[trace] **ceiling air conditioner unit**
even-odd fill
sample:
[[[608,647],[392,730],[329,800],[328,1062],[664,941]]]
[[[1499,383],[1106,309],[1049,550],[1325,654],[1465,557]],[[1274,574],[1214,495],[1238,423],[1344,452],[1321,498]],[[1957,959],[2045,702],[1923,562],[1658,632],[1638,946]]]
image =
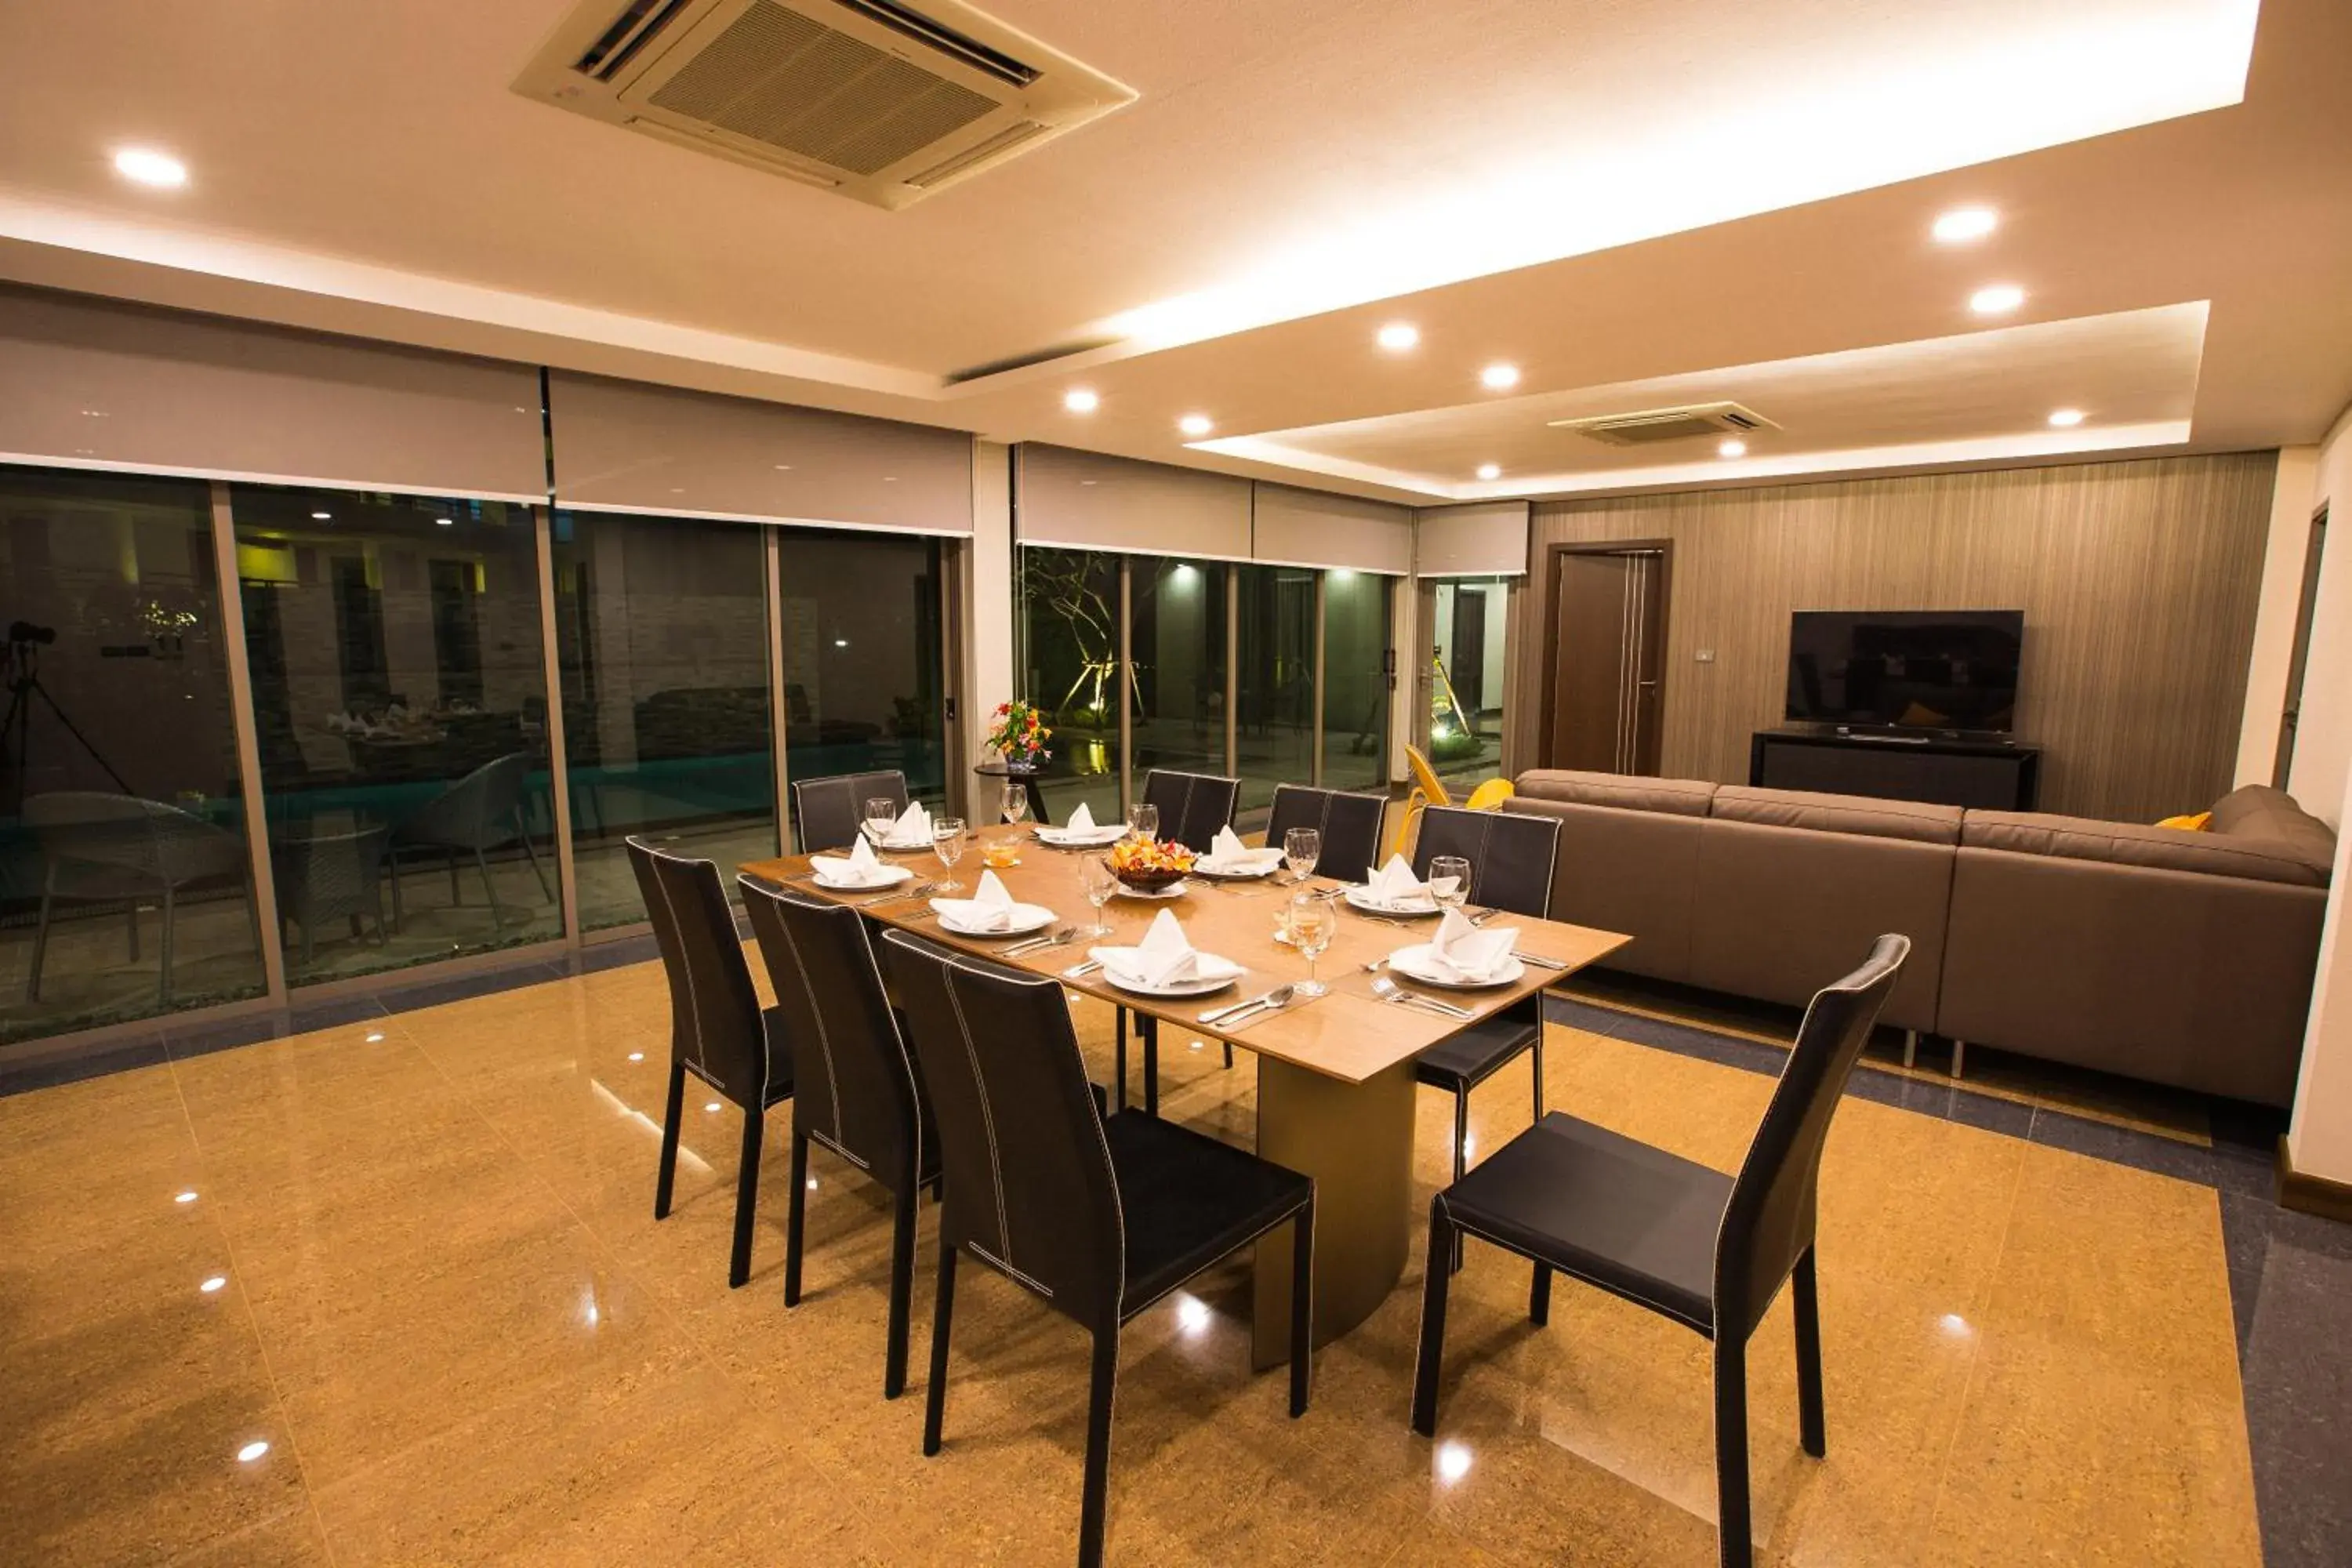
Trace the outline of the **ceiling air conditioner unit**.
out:
[[[897,210],[1134,100],[1135,91],[955,0],[928,0],[920,11],[898,0],[590,0],[569,16],[512,85],[522,96]]]
[[[1714,403],[1623,414],[1551,421],[1550,427],[1566,429],[1610,446],[1637,446],[1712,436],[1740,436],[1762,428],[1776,428],[1772,422],[1734,402]]]

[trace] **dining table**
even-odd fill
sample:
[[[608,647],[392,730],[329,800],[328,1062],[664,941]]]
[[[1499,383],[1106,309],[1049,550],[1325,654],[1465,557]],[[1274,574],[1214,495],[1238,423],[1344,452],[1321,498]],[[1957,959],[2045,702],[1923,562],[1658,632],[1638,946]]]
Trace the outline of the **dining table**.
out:
[[[1314,1341],[1326,1343],[1369,1319],[1402,1279],[1410,1236],[1417,1057],[1476,1020],[1510,1008],[1630,942],[1622,934],[1510,913],[1494,917],[1516,930],[1521,973],[1508,983],[1468,990],[1423,984],[1395,973],[1386,961],[1398,948],[1430,940],[1439,921],[1366,913],[1344,900],[1344,884],[1324,878],[1215,879],[1194,872],[1171,897],[1114,896],[1102,911],[1110,935],[1069,934],[1055,945],[1021,947],[1039,935],[963,935],[943,929],[926,896],[908,889],[953,879],[969,898],[990,849],[1011,863],[991,866],[1013,900],[1054,911],[1047,931],[1083,933],[1095,922],[1080,868],[1106,848],[1055,848],[1023,826],[980,828],[950,873],[929,849],[881,852],[884,860],[907,865],[915,879],[884,890],[834,891],[816,884],[807,855],[748,861],[740,869],[807,897],[859,907],[869,919],[968,953],[1059,981],[1066,989],[1124,1007],[1188,1038],[1233,1044],[1256,1057],[1256,1153],[1315,1181]],[[1124,989],[1087,961],[1089,947],[1136,944],[1160,912],[1171,911],[1193,947],[1244,966],[1239,978],[1215,994],[1172,999]],[[1314,964],[1326,994],[1218,1023],[1202,1016],[1307,978],[1307,960],[1277,936],[1284,910],[1300,894],[1328,897],[1338,920],[1329,944]],[[1254,1363],[1263,1370],[1286,1358],[1292,1264],[1289,1247],[1255,1248],[1252,1300]],[[1381,999],[1373,986],[1390,979],[1402,995],[1433,998],[1464,1012],[1459,1019],[1412,1002]]]

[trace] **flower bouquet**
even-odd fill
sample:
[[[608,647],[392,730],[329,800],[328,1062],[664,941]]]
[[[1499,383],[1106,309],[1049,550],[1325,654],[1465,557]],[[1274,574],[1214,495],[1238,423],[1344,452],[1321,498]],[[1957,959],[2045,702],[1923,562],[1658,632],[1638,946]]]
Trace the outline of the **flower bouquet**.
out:
[[[1001,704],[993,711],[986,742],[991,749],[1000,752],[1008,764],[1034,764],[1051,756],[1045,744],[1053,732],[1043,721],[1041,710],[1028,702],[1016,700]]]

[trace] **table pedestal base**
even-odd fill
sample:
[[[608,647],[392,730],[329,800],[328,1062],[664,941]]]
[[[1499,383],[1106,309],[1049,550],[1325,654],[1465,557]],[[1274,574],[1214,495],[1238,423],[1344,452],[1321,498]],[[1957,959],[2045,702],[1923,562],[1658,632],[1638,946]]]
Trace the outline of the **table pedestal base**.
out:
[[[1401,1279],[1408,1249],[1415,1093],[1414,1063],[1409,1058],[1357,1085],[1261,1056],[1257,1060],[1258,1154],[1312,1178],[1316,1183],[1313,1341],[1323,1344],[1360,1324],[1381,1306]],[[1257,1245],[1255,1265],[1253,1363],[1261,1371],[1287,1358],[1292,1281],[1292,1252],[1286,1228]]]

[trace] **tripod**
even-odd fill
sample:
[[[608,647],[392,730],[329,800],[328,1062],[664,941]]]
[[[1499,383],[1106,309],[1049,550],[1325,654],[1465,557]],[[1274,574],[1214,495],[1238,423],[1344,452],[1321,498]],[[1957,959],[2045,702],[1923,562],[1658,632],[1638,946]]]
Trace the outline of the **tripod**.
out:
[[[135,792],[75,724],[42,682],[39,674],[39,642],[30,637],[10,638],[0,657],[0,679],[11,697],[5,718],[0,718],[0,763],[12,755],[15,761],[14,808],[21,810],[31,769],[32,698],[37,697],[56,720],[126,796]]]

